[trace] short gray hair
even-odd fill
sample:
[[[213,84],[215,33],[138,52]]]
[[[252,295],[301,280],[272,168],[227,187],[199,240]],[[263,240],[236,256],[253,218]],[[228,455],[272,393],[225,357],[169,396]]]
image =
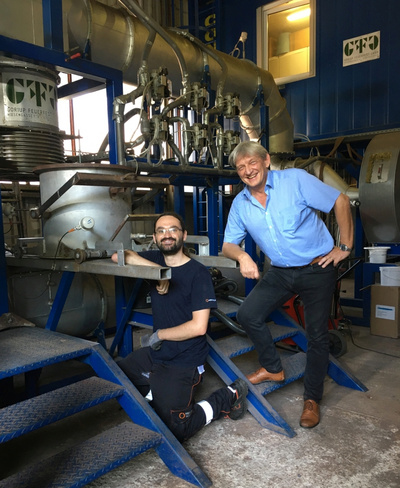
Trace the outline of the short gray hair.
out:
[[[253,141],[244,141],[239,143],[231,153],[228,160],[229,164],[234,168],[236,168],[236,162],[239,157],[248,156],[258,156],[262,158],[262,159],[266,159],[268,152],[262,145],[257,142]]]

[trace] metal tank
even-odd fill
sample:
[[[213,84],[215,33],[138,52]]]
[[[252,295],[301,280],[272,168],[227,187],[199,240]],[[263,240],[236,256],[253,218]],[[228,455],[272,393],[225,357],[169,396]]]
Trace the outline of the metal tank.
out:
[[[57,332],[83,337],[88,335],[96,329],[106,318],[107,306],[106,299],[102,284],[96,276],[92,274],[76,273],[74,277],[70,291],[63,307],[63,311],[57,326]],[[8,280],[9,300],[11,310],[30,321],[39,327],[44,328],[50,314],[62,273],[58,271],[39,271],[35,272],[18,272],[10,276]]]
[[[61,163],[64,159],[62,139],[58,127],[57,102],[57,73],[46,68],[21,61],[0,57],[0,175],[14,180],[18,175],[32,177],[32,169],[39,164],[56,163]]]
[[[112,189],[112,183],[108,186],[96,186],[82,185],[72,186],[53,203],[43,215],[43,234],[45,245],[43,257],[68,259],[73,258],[75,249],[96,249],[100,242],[109,241],[126,216],[131,213],[131,193],[129,189],[121,188]],[[45,166],[36,169],[40,180],[40,192],[42,205],[55,194],[77,174],[106,175],[110,177],[128,175],[132,170],[126,167],[104,164],[72,164]],[[125,248],[131,248],[131,225],[127,224],[121,230],[116,237],[115,241],[123,244]]]
[[[400,243],[400,131],[375,136],[368,145],[363,158],[359,179],[360,213],[364,231],[368,241],[372,243]]]

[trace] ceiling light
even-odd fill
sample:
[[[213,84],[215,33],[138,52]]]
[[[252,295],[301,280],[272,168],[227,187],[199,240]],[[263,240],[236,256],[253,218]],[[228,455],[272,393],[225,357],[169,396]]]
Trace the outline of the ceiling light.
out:
[[[290,21],[296,21],[302,19],[306,17],[309,17],[311,13],[311,9],[309,8],[305,8],[307,9],[303,9],[296,12],[287,16],[287,20]]]

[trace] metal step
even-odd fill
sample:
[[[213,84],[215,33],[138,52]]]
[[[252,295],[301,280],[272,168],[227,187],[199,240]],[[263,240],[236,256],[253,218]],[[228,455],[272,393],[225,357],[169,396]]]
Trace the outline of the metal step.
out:
[[[285,380],[281,382],[267,381],[253,386],[262,396],[264,396],[278,389],[283,387],[292,382],[304,376],[305,369],[306,365],[306,354],[302,352],[297,352],[299,353],[294,353],[289,356],[282,358],[282,363],[283,369],[285,373]]]
[[[237,335],[230,335],[232,336],[225,337],[218,340],[216,342],[223,353],[230,358],[236,357],[251,351],[254,349],[254,344],[249,338]],[[268,325],[275,343],[277,342],[290,337],[294,337],[298,333],[297,329],[291,327],[270,323]]]
[[[91,367],[96,375],[105,381],[91,380],[95,383],[101,384],[105,389],[97,398],[83,392],[81,397],[66,408],[59,405],[43,417],[35,412],[48,406],[39,403],[45,401],[47,393],[35,398],[25,415],[33,421],[23,421],[24,412],[20,414],[21,419],[16,420],[17,425],[5,430],[3,438],[17,436],[58,419],[92,405],[92,401],[99,402],[115,396],[134,424],[127,423],[123,428],[112,429],[83,444],[54,457],[48,461],[44,461],[0,482],[0,487],[43,488],[81,487],[105,473],[152,447],[158,446],[156,452],[173,474],[201,488],[208,488],[212,483],[196,464],[142,396],[123,373],[112,358],[100,344],[35,327],[21,327],[2,331],[0,338],[0,379],[8,379],[17,374],[39,371],[43,367],[73,359],[76,359]],[[56,389],[54,395],[62,397],[64,389]],[[76,384],[74,383],[67,388],[74,390]],[[57,403],[62,404],[63,400],[59,398]]]
[[[103,379],[96,377],[92,377],[78,382],[4,408],[0,410],[0,443],[2,443],[69,416],[124,394],[124,387]]]
[[[247,395],[248,405],[248,410],[260,424],[264,428],[269,429],[277,433],[293,437],[296,433],[272,407],[268,402],[265,397],[261,395],[254,385],[250,384],[243,372],[239,369],[233,361],[223,353],[219,345],[207,335],[207,340],[210,347],[209,354],[207,360],[208,363],[226,384],[230,384],[238,378],[240,378],[247,382],[249,390]]]
[[[21,327],[2,331],[0,341],[0,379],[41,368],[49,365],[68,360],[82,357],[91,353],[92,349],[96,344],[86,340],[35,327]]]
[[[161,435],[130,422],[125,422],[82,443],[43,461],[27,467],[22,471],[10,477],[0,481],[0,488],[77,488],[85,485],[140,454],[159,445],[162,439]]]

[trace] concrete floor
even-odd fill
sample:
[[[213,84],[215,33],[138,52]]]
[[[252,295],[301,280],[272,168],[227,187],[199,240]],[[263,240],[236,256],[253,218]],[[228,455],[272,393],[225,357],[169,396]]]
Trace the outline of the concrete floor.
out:
[[[268,395],[267,400],[297,433],[292,439],[263,428],[248,412],[240,421],[222,420],[212,423],[183,445],[216,488],[255,488],[264,487],[285,488],[289,487],[394,488],[400,486],[400,367],[400,340],[369,335],[369,328],[351,326],[352,338],[347,332],[348,352],[339,360],[369,389],[365,393],[339,386],[327,376],[325,383],[325,392],[321,407],[321,424],[312,430],[301,429],[298,424],[302,408],[302,379]],[[103,405],[77,415],[73,427],[67,419],[2,445],[0,451],[0,479],[18,471],[27,461],[32,462],[64,449],[77,442],[125,419],[126,415],[116,402]],[[89,484],[88,488],[126,488],[130,487],[153,488],[186,488],[192,485],[172,475],[155,452],[149,451]],[[209,367],[198,400],[223,384]],[[243,372],[250,371],[257,363],[255,355],[251,353],[238,359]]]
[[[398,488],[400,484],[400,339],[391,339],[371,335],[368,327],[351,326],[344,334],[348,344],[348,352],[338,360],[347,368],[369,389],[366,393],[339,386],[327,376],[325,383],[325,392],[321,407],[321,423],[312,430],[302,429],[298,424],[302,409],[303,382],[299,380],[267,396],[267,400],[277,412],[296,432],[296,436],[289,438],[261,427],[248,411],[242,421],[222,420],[212,423],[184,444],[186,450],[202,470],[212,481],[215,488],[305,487],[332,488]],[[77,415],[72,426],[68,418],[0,446],[0,480],[18,471],[24,465],[63,450],[79,441],[126,419],[126,414],[114,400]],[[171,474],[155,452],[150,451],[121,466],[86,486],[90,488],[126,488],[130,487],[151,488],[186,488],[193,486]],[[197,400],[201,399],[223,384],[219,377],[208,366],[205,382],[201,385]],[[258,366],[254,352],[236,359],[238,365],[245,374]]]
[[[321,423],[312,430],[302,429],[298,424],[302,408],[302,379],[269,395],[267,399],[272,406],[296,431],[296,436],[291,438],[263,429],[248,412],[241,421],[221,420],[212,423],[184,444],[187,451],[211,480],[215,488],[303,487],[346,488],[396,488],[400,486],[400,340],[370,336],[368,327],[351,327],[355,346],[348,335],[348,352],[339,360],[369,389],[365,393],[339,386],[327,376],[325,384],[325,393],[321,406]],[[153,488],[187,488],[191,485],[172,475],[155,453],[148,452],[86,486],[93,488],[126,488],[130,487]],[[220,381],[209,368],[206,383],[203,387],[204,394],[220,385]]]

